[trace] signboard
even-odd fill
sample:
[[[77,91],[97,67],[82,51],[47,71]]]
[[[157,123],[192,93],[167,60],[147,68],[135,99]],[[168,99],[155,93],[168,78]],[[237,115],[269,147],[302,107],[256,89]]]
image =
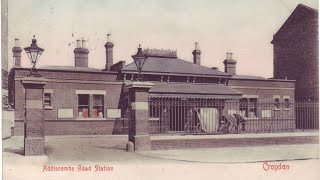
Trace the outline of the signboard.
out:
[[[73,109],[58,109],[58,118],[73,118]]]
[[[107,118],[121,118],[121,109],[107,109]]]

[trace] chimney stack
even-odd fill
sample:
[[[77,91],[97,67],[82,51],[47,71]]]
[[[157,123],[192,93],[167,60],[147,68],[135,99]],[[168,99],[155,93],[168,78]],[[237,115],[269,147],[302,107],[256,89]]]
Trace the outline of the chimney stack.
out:
[[[201,52],[199,47],[199,43],[197,42],[195,42],[195,50],[192,52],[193,56],[193,63],[197,64],[198,65],[202,64],[201,63]]]
[[[225,67],[225,72],[228,74],[232,75],[236,75],[236,65],[237,61],[233,59],[232,55],[234,54],[232,53],[227,52],[226,54],[226,58],[223,63],[224,63]]]
[[[110,68],[113,64],[113,47],[114,45],[111,39],[111,34],[107,34],[107,43],[105,44],[106,52],[106,62],[105,69],[106,71],[110,71]]]
[[[81,40],[77,40],[76,47],[74,50],[75,58],[75,66],[78,67],[83,67],[87,68],[88,66],[88,57],[89,51],[86,47],[86,40],[82,39],[82,41]],[[81,47],[81,42],[82,42],[82,46]]]
[[[16,38],[15,41],[15,45],[12,50],[13,54],[14,63],[14,67],[21,67],[21,56],[22,48],[21,50],[19,39]]]

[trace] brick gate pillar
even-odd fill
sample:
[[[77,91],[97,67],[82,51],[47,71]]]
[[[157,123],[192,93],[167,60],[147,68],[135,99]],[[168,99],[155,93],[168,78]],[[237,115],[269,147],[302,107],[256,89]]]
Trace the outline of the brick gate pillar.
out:
[[[40,155],[44,155],[44,149],[45,145],[44,136],[43,111],[43,93],[44,87],[47,82],[46,79],[37,77],[25,77],[20,81],[24,87],[25,91],[25,112],[24,135],[24,152],[25,156]]]
[[[129,101],[131,108],[131,116],[129,124],[129,142],[132,142],[134,145],[134,149],[135,151],[142,150],[150,150],[151,148],[151,143],[149,133],[149,115],[148,94],[150,89],[154,84],[147,82],[130,82],[126,84],[126,86],[129,90]]]

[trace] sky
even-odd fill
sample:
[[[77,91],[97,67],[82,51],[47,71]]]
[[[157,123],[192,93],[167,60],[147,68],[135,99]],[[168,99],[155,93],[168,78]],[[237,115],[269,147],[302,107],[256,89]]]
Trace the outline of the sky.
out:
[[[201,51],[201,65],[209,67],[218,67],[220,71],[224,70],[223,62],[226,52],[232,52],[237,63],[237,74],[246,75],[255,75],[270,78],[273,74],[273,48],[271,42],[273,36],[299,3],[318,9],[318,0],[312,0],[175,0],[39,0],[9,0],[8,10],[9,38],[9,68],[13,66],[12,49],[14,45],[14,39],[19,37],[21,48],[28,47],[34,34],[36,37],[38,46],[45,49],[37,65],[39,67],[46,65],[59,65],[74,66],[74,55],[75,41],[82,38],[87,40],[87,46],[89,50],[89,67],[103,69],[105,65],[105,50],[104,45],[107,40],[107,34],[111,32],[114,45],[114,63],[123,60],[128,64],[133,62],[131,55],[135,54],[140,43],[143,48],[173,49],[177,51],[179,58],[192,62],[192,52],[194,48],[194,43],[198,41]],[[25,52],[22,52],[22,67],[31,67],[30,62]]]

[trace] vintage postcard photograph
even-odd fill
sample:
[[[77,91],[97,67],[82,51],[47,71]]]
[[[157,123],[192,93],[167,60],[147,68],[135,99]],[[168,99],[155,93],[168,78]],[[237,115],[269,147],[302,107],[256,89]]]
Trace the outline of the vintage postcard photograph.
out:
[[[1,62],[2,108],[1,112],[2,150],[2,176],[4,180],[120,179],[255,179],[301,179],[320,180],[319,139],[319,55],[318,0],[1,0]]]

